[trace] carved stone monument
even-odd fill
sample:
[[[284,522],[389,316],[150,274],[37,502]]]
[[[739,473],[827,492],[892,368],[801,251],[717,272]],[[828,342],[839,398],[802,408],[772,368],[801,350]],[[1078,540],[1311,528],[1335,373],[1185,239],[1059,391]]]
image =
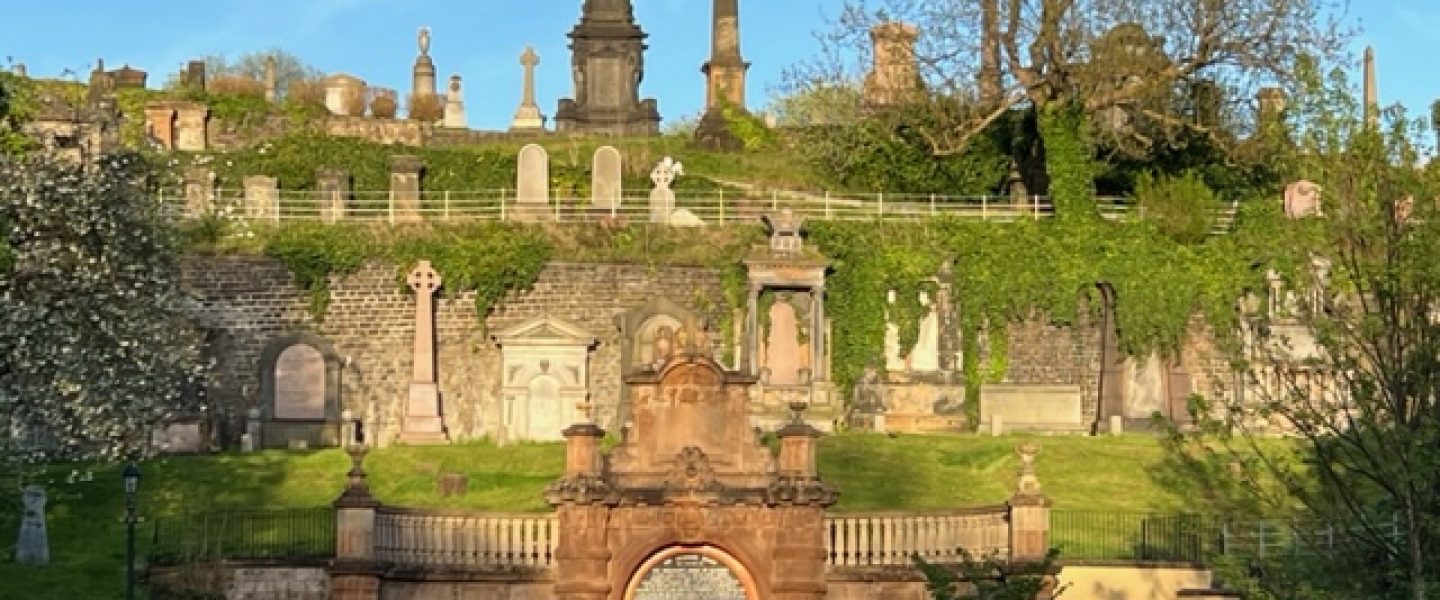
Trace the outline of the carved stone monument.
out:
[[[279,102],[278,81],[278,66],[276,57],[272,55],[266,57],[265,64],[264,80],[265,86],[265,97],[268,102],[275,103]]]
[[[815,467],[819,433],[797,417],[776,432],[781,441],[778,457],[758,442],[747,415],[752,377],[723,370],[707,353],[703,330],[690,322],[671,334],[676,345],[656,369],[636,371],[625,378],[634,393],[633,425],[606,457],[599,446],[605,431],[587,422],[566,429],[567,463],[564,477],[547,487],[546,498],[557,510],[559,537],[554,569],[556,600],[647,597],[820,599],[826,597],[826,530],[823,511],[837,499],[836,491],[822,482]]]
[[[463,97],[461,77],[457,74],[453,74],[449,81],[444,109],[443,126],[447,128],[462,129],[468,128]]]
[[[550,177],[548,152],[539,144],[528,144],[521,149],[517,159],[516,202],[510,213],[515,220],[532,221],[542,219],[549,215],[550,197]]]
[[[658,135],[660,118],[656,101],[651,99],[640,100],[640,88],[644,71],[645,34],[635,22],[631,0],[584,0],[581,20],[570,34],[575,97],[561,100],[555,117],[557,130],[562,132],[591,133],[619,135]]]
[[[15,559],[18,564],[45,565],[49,563],[50,557],[47,528],[45,519],[46,495],[44,488],[37,485],[25,486],[22,494],[23,510],[22,519],[17,541]]]
[[[672,214],[675,210],[675,196],[671,186],[676,178],[683,175],[683,165],[667,156],[652,170],[651,179],[654,186],[650,195],[650,222],[655,223],[665,224],[670,222]]]
[[[413,103],[414,99],[425,97],[433,97],[437,96],[436,68],[429,54],[431,42],[431,35],[428,27],[421,27],[418,33],[417,38],[419,53],[413,68],[411,98]]]
[[[400,439],[402,443],[422,444],[445,443],[448,438],[441,413],[440,396],[437,382],[435,361],[434,296],[444,281],[427,260],[422,259],[408,276],[407,284],[416,294],[416,320],[413,365],[413,376],[406,405]]]
[[[909,23],[889,22],[878,25],[871,30],[871,38],[874,46],[873,55],[874,65],[863,85],[863,101],[866,106],[875,107],[893,106],[902,103],[914,95],[922,86],[915,50],[915,44],[918,37],[918,29]]]
[[[544,131],[544,118],[535,99],[535,69],[540,63],[540,56],[534,52],[533,47],[527,47],[525,52],[521,55],[520,60],[524,72],[523,76],[522,101],[511,124],[511,131],[517,132],[536,131]]]
[[[412,155],[396,155],[391,157],[390,171],[391,175],[390,201],[391,205],[391,218],[398,222],[412,222],[421,220],[421,182],[424,166],[422,158]]]
[[[594,153],[592,161],[592,207],[601,209],[614,210],[619,208],[623,194],[622,173],[623,162],[620,152],[612,146],[603,146]]]
[[[702,73],[706,74],[707,84],[706,109],[711,111],[721,99],[737,108],[744,109],[746,105],[746,73],[751,65],[743,60],[740,49],[738,0],[714,0],[712,30],[712,56],[702,67]]]

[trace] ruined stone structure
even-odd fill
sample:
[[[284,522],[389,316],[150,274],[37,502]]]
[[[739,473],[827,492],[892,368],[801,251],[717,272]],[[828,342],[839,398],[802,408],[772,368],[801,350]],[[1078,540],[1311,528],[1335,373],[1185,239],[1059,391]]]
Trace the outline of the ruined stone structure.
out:
[[[658,133],[660,118],[656,101],[651,99],[640,100],[640,87],[644,72],[645,32],[636,24],[630,0],[585,0],[580,23],[570,32],[575,98],[561,100],[555,117],[557,131],[564,132],[621,135],[652,135]]]
[[[914,25],[896,22],[888,22],[875,26],[870,33],[873,45],[873,67],[863,83],[863,102],[868,107],[884,107],[900,104],[913,97],[921,88],[922,84],[915,49],[915,44],[919,34],[918,30]]]

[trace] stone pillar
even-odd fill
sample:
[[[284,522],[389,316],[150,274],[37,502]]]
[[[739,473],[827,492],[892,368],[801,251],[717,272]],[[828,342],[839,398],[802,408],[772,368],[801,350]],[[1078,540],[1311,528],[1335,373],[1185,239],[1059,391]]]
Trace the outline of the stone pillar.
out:
[[[173,107],[159,103],[148,103],[144,110],[146,121],[146,126],[153,140],[162,148],[166,150],[173,150],[175,146],[175,133],[176,111]]]
[[[746,74],[750,65],[742,59],[740,50],[738,0],[714,0],[712,28],[712,56],[702,67],[701,71],[707,76],[706,112],[714,109],[721,100],[743,110],[745,106],[746,88]]]
[[[435,361],[434,296],[444,282],[428,261],[422,259],[406,280],[416,295],[416,321],[413,360],[413,375],[402,426],[401,441],[405,443],[444,443],[448,440],[440,410],[440,396],[437,382]]]
[[[1043,560],[1050,550],[1049,538],[1050,502],[1041,492],[1040,483],[1034,469],[1034,460],[1039,451],[1037,446],[1028,442],[1017,448],[1021,463],[1016,492],[1008,502],[1010,509],[1010,538],[1011,560],[1018,562]]]
[[[278,88],[278,67],[276,57],[272,55],[266,57],[265,62],[264,82],[265,86],[265,97],[268,102],[273,103],[278,103],[279,99]]]
[[[423,163],[420,157],[411,155],[397,155],[391,157],[391,187],[390,191],[391,219],[396,222],[415,222],[421,220],[421,178],[423,170]]]
[[[436,69],[432,60],[428,53],[430,48],[431,39],[429,27],[419,29],[418,37],[419,53],[412,74],[412,99],[426,96],[433,97],[437,96],[436,83]]]
[[[352,462],[345,491],[333,504],[336,510],[336,556],[330,568],[332,600],[380,600],[380,571],[375,552],[376,530],[376,513],[381,504],[370,495],[363,465],[366,449],[362,446],[354,446],[349,451]]]
[[[560,600],[607,600],[611,591],[609,567],[611,556],[604,525],[610,520],[611,507],[601,502],[611,491],[603,476],[603,459],[600,444],[606,432],[593,424],[584,423],[571,426],[563,432],[567,444],[565,477],[545,489],[547,502],[555,506],[559,529],[559,538],[555,554],[555,578],[554,597]]]
[[[189,103],[176,108],[176,131],[174,149],[187,152],[198,152],[205,151],[208,147],[207,129],[208,125],[209,110],[206,105],[195,103]]]
[[[1375,63],[1375,55],[1373,47],[1367,46],[1364,53],[1363,69],[1364,93],[1364,112],[1367,125],[1373,127],[1378,125],[1379,120],[1380,106],[1378,94],[1378,86]]]
[[[759,370],[758,354],[759,346],[759,296],[763,287],[753,282],[749,286],[747,293],[747,308],[744,335],[745,361],[745,373],[749,375],[756,375]]]
[[[805,422],[803,415],[806,405],[803,401],[790,404],[793,414],[791,422],[777,432],[780,442],[774,502],[779,524],[772,557],[772,597],[778,600],[818,600],[826,597],[825,575],[827,558],[824,512],[837,498],[835,491],[821,482],[818,475],[817,448],[821,433]]]
[[[602,473],[602,455],[600,443],[606,433],[594,424],[585,423],[573,425],[562,432],[566,440],[566,478],[587,477],[599,478]]]
[[[896,22],[889,22],[875,26],[871,31],[874,65],[863,85],[863,101],[865,105],[875,107],[892,106],[903,102],[922,86],[915,51],[915,44],[918,37],[918,29],[913,25]]]
[[[262,176],[248,176],[243,179],[245,205],[243,213],[248,218],[278,221],[280,217],[278,179],[274,177]]]
[[[347,209],[351,194],[351,175],[346,169],[321,168],[316,171],[316,186],[320,217],[325,223],[333,223],[346,219]]]
[[[185,168],[183,179],[186,215],[193,218],[209,215],[214,209],[215,186],[216,174],[205,167],[192,167]]]
[[[533,47],[527,47],[526,51],[520,56],[520,63],[523,68],[523,78],[522,101],[512,121],[511,132],[544,131],[544,118],[535,99],[535,69],[540,63],[540,57],[534,51]]]
[[[830,377],[829,366],[826,362],[826,346],[829,342],[826,338],[825,285],[818,285],[811,290],[812,300],[810,335],[811,359],[811,381],[828,381]]]
[[[251,448],[247,451],[253,451],[263,448],[262,411],[258,408],[252,408],[247,411],[246,430],[245,436],[249,436],[251,443]]]

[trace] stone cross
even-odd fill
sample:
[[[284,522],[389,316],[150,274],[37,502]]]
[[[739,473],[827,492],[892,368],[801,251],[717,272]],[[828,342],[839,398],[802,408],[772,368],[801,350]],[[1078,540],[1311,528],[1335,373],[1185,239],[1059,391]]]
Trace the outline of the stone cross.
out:
[[[15,561],[20,564],[45,565],[49,563],[50,555],[45,517],[46,495],[44,488],[36,484],[24,488],[22,498],[24,510],[16,548]]]
[[[416,293],[416,323],[414,345],[414,360],[413,376],[403,420],[401,441],[407,443],[443,443],[448,441],[440,411],[440,398],[436,375],[435,358],[434,295],[444,282],[428,260],[421,260],[407,277],[407,284]]]
[[[433,268],[429,261],[421,260],[408,276],[407,284],[416,294],[416,328],[415,333],[413,382],[435,383],[433,296],[444,281]]]
[[[544,119],[535,100],[535,68],[540,64],[539,55],[535,53],[533,47],[527,47],[525,51],[520,58],[520,63],[524,69],[524,73],[522,93],[522,101],[513,119],[511,129],[518,131],[532,131],[544,129]]]
[[[671,186],[677,177],[683,175],[683,164],[667,156],[652,170],[651,177],[652,182],[655,186],[650,195],[650,222],[669,224],[675,210],[675,196]]]

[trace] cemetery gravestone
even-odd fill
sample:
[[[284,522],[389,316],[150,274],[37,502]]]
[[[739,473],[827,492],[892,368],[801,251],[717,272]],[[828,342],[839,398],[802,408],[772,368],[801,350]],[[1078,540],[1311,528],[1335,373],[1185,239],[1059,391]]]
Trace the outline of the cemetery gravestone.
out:
[[[16,549],[16,562],[20,564],[37,565],[47,565],[50,559],[47,529],[45,519],[46,495],[44,488],[36,484],[24,488],[22,493],[23,513]]]
[[[550,178],[548,153],[544,148],[536,144],[529,144],[522,148],[518,158],[516,186],[517,191],[515,216],[517,220],[526,221],[539,220],[547,214],[550,200],[549,193],[549,184]]]
[[[618,150],[610,146],[603,146],[595,152],[592,163],[592,205],[596,208],[615,210],[620,207],[623,192],[622,179],[622,158]]]
[[[651,177],[652,182],[655,186],[650,195],[650,222],[655,223],[669,223],[675,208],[675,195],[671,188],[676,178],[683,175],[683,164],[667,156],[652,170]]]

